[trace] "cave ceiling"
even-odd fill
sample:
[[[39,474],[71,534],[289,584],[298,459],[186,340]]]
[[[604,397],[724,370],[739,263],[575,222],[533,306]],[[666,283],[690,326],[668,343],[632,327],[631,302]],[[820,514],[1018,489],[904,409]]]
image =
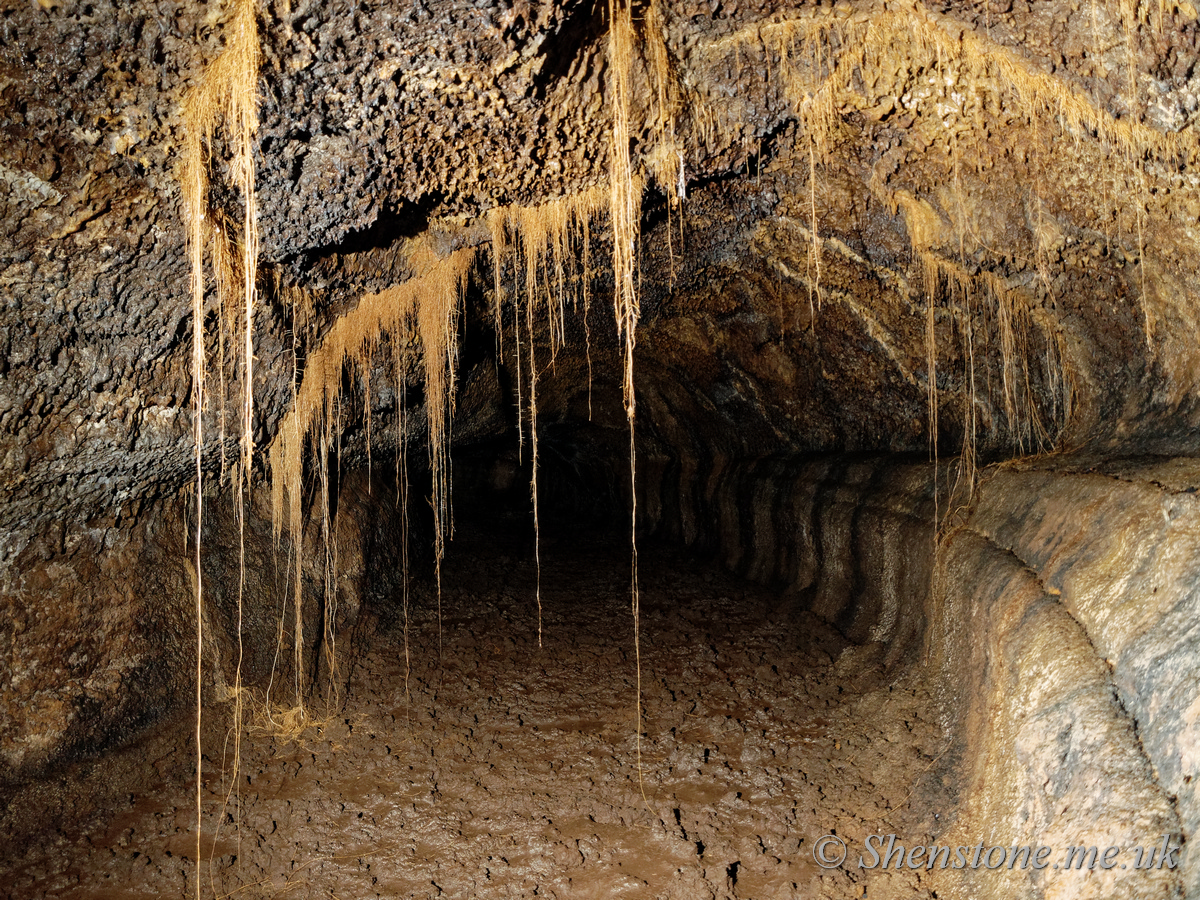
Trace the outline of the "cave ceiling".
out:
[[[479,251],[466,293],[464,361],[486,357],[492,288],[488,214],[609,190],[616,83],[628,82],[630,158],[640,197],[638,357],[647,433],[669,444],[684,418],[718,434],[730,453],[862,450],[1012,455],[1056,448],[1125,455],[1187,450],[1198,421],[1196,335],[1198,21],[1191,4],[1078,3],[660,2],[633,6],[633,56],[615,72],[606,3],[268,2],[254,7],[259,62],[253,155],[259,232],[254,443],[269,446],[290,404],[296,359],[316,354],[333,325],[367,297],[413,277],[413,247]],[[0,473],[8,499],[0,508],[7,558],[36,530],[64,520],[111,527],[152,499],[177,492],[192,478],[191,298],[180,171],[189,128],[184,103],[230,42],[235,3],[38,1],[0,5]],[[244,211],[228,124],[219,122],[207,146],[212,221],[236,223]],[[612,301],[610,217],[603,210],[590,223],[591,301],[602,313]],[[543,394],[545,416],[569,419],[586,369],[576,342]],[[620,351],[609,311],[589,336],[597,381],[620,381]],[[455,433],[476,436],[502,428],[472,396],[468,369]],[[223,431],[206,426],[206,458],[217,463]],[[395,398],[380,390],[378,416],[395,415]],[[303,318],[288,298],[294,289],[308,297]],[[577,312],[564,331],[581,334]]]

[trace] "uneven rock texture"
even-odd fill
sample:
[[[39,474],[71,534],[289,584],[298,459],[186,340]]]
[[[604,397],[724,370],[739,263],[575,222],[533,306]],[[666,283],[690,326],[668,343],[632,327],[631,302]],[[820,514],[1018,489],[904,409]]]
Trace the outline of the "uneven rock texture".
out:
[[[171,704],[186,657],[186,635],[192,631],[182,603],[155,601],[186,596],[192,584],[179,522],[173,525],[84,529],[65,522],[25,548],[13,565],[4,596],[3,654],[7,662],[0,720],[0,755],[3,779],[34,773],[66,752],[117,743],[136,734]]]
[[[720,317],[712,296],[765,295],[784,315],[781,340],[805,329],[816,270],[804,229],[815,221],[825,243],[819,356],[844,360],[887,354],[883,384],[868,370],[850,377],[860,396],[876,385],[893,399],[908,394],[911,417],[874,428],[913,448],[922,442],[923,348],[919,273],[912,268],[911,241],[972,273],[995,273],[1033,318],[1028,359],[1035,364],[1050,339],[1076,394],[1075,439],[1140,437],[1166,444],[1183,436],[1193,397],[1188,214],[1193,202],[1187,172],[1156,162],[1142,172],[1101,140],[1058,140],[1056,127],[965,58],[936,85],[914,46],[863,65],[876,87],[842,97],[835,153],[824,154],[810,185],[808,147],[789,94],[815,83],[802,34],[814,31],[853,35],[879,12],[870,6],[719,9],[664,6],[663,36],[682,95],[677,127],[686,180],[730,179],[744,200],[729,210],[740,226],[690,242],[685,234],[711,220],[703,197],[684,225],[683,255],[703,278],[704,292],[677,292]],[[173,166],[180,142],[179,100],[219,49],[224,13],[218,7],[63,3],[13,6],[5,16],[5,248],[5,450],[7,555],[20,550],[27,529],[67,508],[76,519],[174,489],[187,478],[187,304],[180,207]],[[259,11],[264,56],[258,150],[264,260],[289,280],[328,290],[317,303],[323,317],[404,272],[400,242],[447,215],[468,217],[459,241],[477,241],[469,221],[496,204],[535,201],[570,193],[607,178],[607,85],[603,13],[570,5],[484,10],[463,4],[270,4]],[[917,22],[1018,64],[1029,76],[1072,91],[1100,122],[1147,117],[1146,135],[1190,126],[1189,75],[1196,56],[1196,27],[1183,8],[1121,42],[1116,10],[1052,5],[994,16],[897,7],[895,25]],[[269,436],[287,401],[289,310],[268,296],[258,324],[260,439]],[[952,358],[960,353],[954,305],[939,303],[939,344]],[[1053,438],[1055,389],[1035,383],[1031,400]],[[1119,76],[1125,57],[1146,74],[1130,98]],[[985,418],[981,431],[1006,446],[1005,424]],[[1129,190],[1141,183],[1147,211],[1129,210]],[[730,290],[708,278],[723,267],[739,277]],[[635,149],[648,158],[656,132],[648,124]],[[1144,353],[1144,322],[1153,327],[1158,354]],[[662,226],[646,251],[659,260],[667,229]],[[323,334],[327,319],[297,334],[308,343]],[[238,204],[221,186],[218,148],[216,202]],[[837,341],[845,315],[856,354]],[[644,285],[650,299],[665,287],[657,276]],[[869,429],[870,411],[846,417]]]
[[[1134,464],[1087,465],[1069,472],[1003,471],[987,484],[972,524],[1034,571],[1073,621],[1091,654],[1104,662],[1122,710],[1136,722],[1136,738],[1153,770],[1153,777],[1177,814],[1184,834],[1194,835],[1200,822],[1200,802],[1194,776],[1200,736],[1196,702],[1199,601],[1193,575],[1198,554],[1195,500],[1196,463],[1190,458]],[[1185,857],[1185,882],[1191,895],[1200,890],[1200,864],[1193,854]],[[1100,515],[1103,528],[1084,528]]]
[[[13,662],[3,692],[2,772],[5,785],[52,771],[64,759],[92,758],[106,747],[123,743],[185,707],[195,696],[194,534],[189,533],[185,502],[174,502],[159,516],[83,533],[64,526],[28,547],[9,572],[15,588],[6,597],[5,656]],[[204,563],[205,697],[223,700],[233,685],[240,658],[242,679],[264,688],[273,684],[272,702],[282,703],[295,694],[296,674],[290,653],[294,631],[294,577],[287,567],[287,544],[276,545],[265,501],[247,507],[243,542],[232,502],[215,502],[205,514]],[[396,579],[394,501],[370,496],[364,479],[350,478],[342,485],[337,537],[337,580],[332,597],[327,591],[324,554],[306,555],[302,577],[302,615],[306,653],[299,683],[305,685],[322,670],[323,648],[352,633],[364,598],[388,594]],[[321,531],[319,519],[307,522],[310,540]]]
[[[271,0],[255,7],[261,56],[254,155],[261,236],[254,350],[254,445],[268,448],[325,336],[369,294],[415,277],[417,250],[478,252],[462,301],[454,441],[462,493],[496,493],[528,509],[531,344],[536,347],[540,490],[546,506],[625,526],[636,496],[639,536],[679,542],[772,589],[851,645],[831,680],[868,672],[930,699],[953,745],[935,771],[959,789],[932,835],[1123,846],[1200,829],[1194,536],[1195,438],[1200,421],[1197,146],[1199,25],[1193,4],[835,2],[658,2],[634,6],[634,58],[610,60],[606,4],[384,0],[356,3]],[[265,453],[252,466],[243,522],[233,497],[238,382],[231,319],[210,288],[203,323],[192,322],[179,176],[184,100],[229,43],[235,5],[184,0],[0,2],[0,749],[0,787],[8,797],[115,749],[184,714],[195,695],[195,579],[206,583],[203,695],[222,703],[237,679],[285,704],[331,680],[331,646],[357,647],[373,617],[394,610],[402,561],[397,458],[405,440],[414,484],[408,510],[417,581],[432,581],[422,348],[414,334],[394,335],[364,371],[346,371],[325,498],[313,456],[301,478],[308,501],[299,573],[267,507]],[[630,151],[641,197],[636,370],[638,486],[631,489],[619,343],[611,314],[610,216],[594,215],[586,271],[563,290],[565,347],[554,349],[546,297],[525,297],[520,259],[508,258],[498,275],[528,307],[495,309],[488,213],[507,205],[532,206],[609,185],[618,64],[632,89]],[[974,895],[1140,897],[1200,894],[1200,861],[1185,854],[1178,872],[1105,870],[1076,883],[1035,873],[979,873],[937,888]],[[199,328],[210,357],[201,452],[207,484],[201,570],[194,566],[192,338]],[[230,123],[221,122],[208,148],[212,191],[205,219],[233,235],[245,202],[230,166]],[[10,836],[70,824],[69,791]],[[298,670],[288,657],[299,631],[305,648]]]
[[[1198,558],[1189,522],[1196,465],[1193,460],[1087,468],[1075,473],[1064,463],[1002,468],[984,478],[974,510],[932,550],[933,468],[881,459],[834,459],[685,462],[673,467],[692,491],[668,483],[663,492],[668,529],[687,535],[734,570],[805,598],[805,605],[872,653],[885,667],[912,658],[935,686],[962,765],[964,801],[941,841],[954,845],[985,839],[989,845],[1123,848],[1119,861],[1083,884],[1062,880],[1054,870],[974,872],[956,888],[984,895],[1150,897],[1197,892],[1195,861],[1183,852],[1179,870],[1136,871],[1129,847],[1154,847],[1166,835],[1173,848],[1194,834],[1197,803],[1192,777],[1197,613],[1191,575]]]
[[[1179,818],[1171,800],[1154,777],[1152,765],[1114,688],[1111,672],[1096,655],[1079,623],[1004,551],[975,539],[969,530],[948,549],[943,602],[947,643],[954,643],[946,673],[961,706],[963,734],[971,764],[970,785],[958,822],[945,841],[966,843],[976,835],[1003,846],[1051,846],[1052,865],[1040,871],[1000,870],[967,872],[967,883],[981,897],[1008,893],[1050,897],[1175,897],[1189,876],[1166,867],[1139,869],[1133,847],[1154,848],[1166,837],[1173,848],[1181,845]],[[1063,848],[1120,848],[1103,866],[1092,865],[1081,885],[1076,872],[1064,877]],[[987,633],[987,641],[968,639],[971,633]]]

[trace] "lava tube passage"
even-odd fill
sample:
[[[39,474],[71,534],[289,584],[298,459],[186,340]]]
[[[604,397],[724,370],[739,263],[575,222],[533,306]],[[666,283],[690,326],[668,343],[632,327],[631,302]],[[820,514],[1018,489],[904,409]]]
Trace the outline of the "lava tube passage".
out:
[[[927,4],[925,0],[134,0],[0,5],[0,900],[479,898],[690,900],[1183,900],[1200,894],[1200,430],[1200,13],[1192,3],[1107,0]]]

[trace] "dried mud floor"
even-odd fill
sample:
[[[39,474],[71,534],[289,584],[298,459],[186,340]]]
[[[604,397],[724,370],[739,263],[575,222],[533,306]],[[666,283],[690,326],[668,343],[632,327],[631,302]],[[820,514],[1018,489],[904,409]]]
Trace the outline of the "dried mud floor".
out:
[[[940,830],[935,814],[950,807],[944,736],[931,699],[913,672],[890,682],[867,649],[849,647],[837,632],[781,597],[664,551],[644,552],[641,569],[642,744],[640,778],[634,724],[636,676],[626,543],[554,529],[542,546],[543,646],[539,649],[531,547],[504,528],[459,534],[446,561],[440,635],[435,599],[423,593],[411,618],[407,697],[402,620],[378,624],[348,655],[340,711],[297,743],[248,733],[234,789],[222,761],[228,706],[208,710],[210,752],[205,765],[204,895],[208,897],[399,898],[833,898],[933,896],[916,872],[867,872],[853,866],[865,835],[894,833],[917,842]],[[15,815],[45,818],[45,832],[3,848],[0,893],[16,898],[137,898],[193,896],[195,845],[191,734],[184,720],[125,750],[22,793],[7,812],[10,838]],[[829,831],[848,839],[852,859],[842,868],[826,872],[813,862],[813,842]]]

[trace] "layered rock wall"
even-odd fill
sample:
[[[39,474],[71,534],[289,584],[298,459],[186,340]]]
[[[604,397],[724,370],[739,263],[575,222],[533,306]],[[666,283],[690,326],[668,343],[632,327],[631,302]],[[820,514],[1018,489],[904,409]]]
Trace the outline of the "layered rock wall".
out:
[[[748,578],[771,583],[833,624],[858,645],[866,663],[936,681],[948,735],[954,738],[944,767],[960,780],[963,800],[941,838],[952,845],[1052,847],[1055,862],[1068,847],[1123,848],[1117,865],[1087,875],[1017,867],[954,873],[956,888],[976,896],[1147,897],[1197,891],[1198,866],[1181,852],[1179,869],[1134,870],[1131,848],[1158,846],[1165,834],[1174,848],[1193,837],[1200,808],[1192,782],[1197,731],[1194,696],[1200,653],[1198,600],[1190,576],[1199,559],[1193,494],[1168,487],[1194,477],[1190,460],[1121,475],[1072,473],[1062,461],[1027,471],[1007,467],[987,474],[971,512],[934,547],[934,467],[930,464],[836,458],[680,461],[662,471],[687,473],[686,480],[655,484],[663,532],[684,537]],[[949,472],[942,468],[940,508],[944,515]]]

